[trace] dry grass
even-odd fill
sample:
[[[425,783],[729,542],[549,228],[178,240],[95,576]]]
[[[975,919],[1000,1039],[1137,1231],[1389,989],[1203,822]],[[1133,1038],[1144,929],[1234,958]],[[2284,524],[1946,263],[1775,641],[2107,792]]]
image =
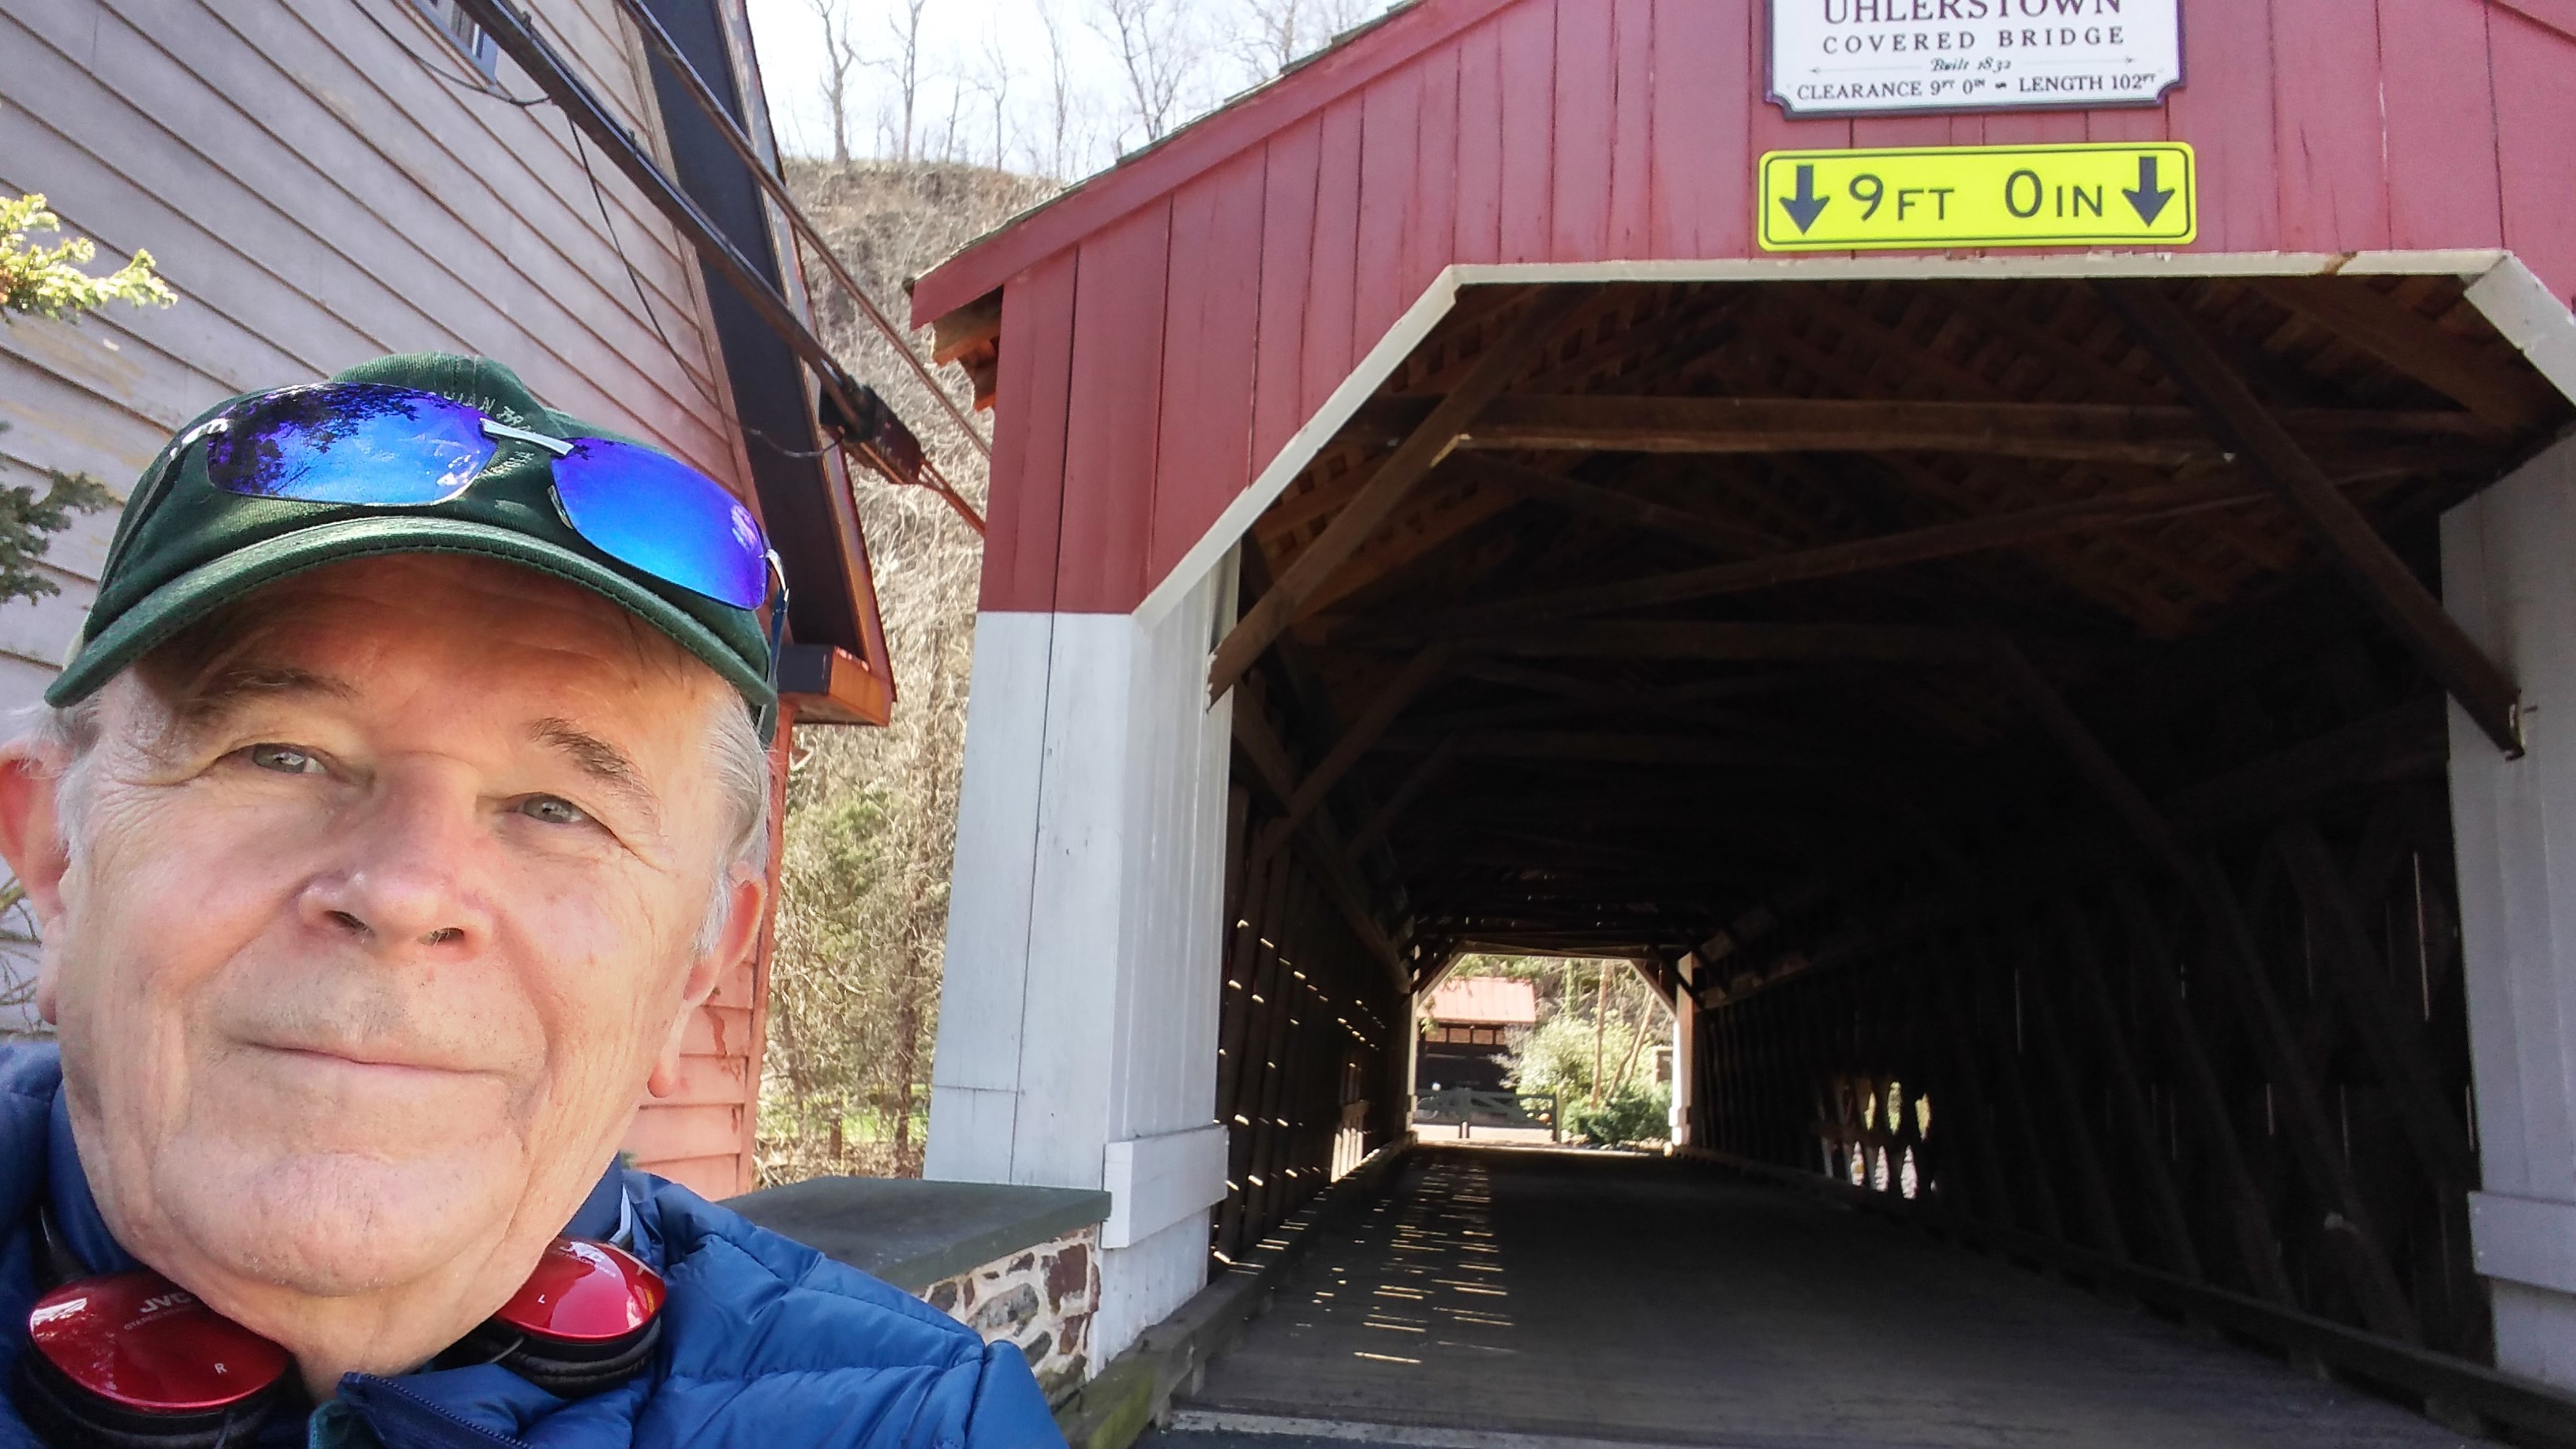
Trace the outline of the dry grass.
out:
[[[934,495],[862,477],[857,491],[901,698],[887,729],[801,729],[790,784],[759,1138],[761,1182],[772,1185],[827,1173],[919,1174],[963,740],[981,541]],[[904,280],[1056,188],[1047,182],[957,164],[789,163],[790,185],[845,264],[900,323]],[[824,334],[852,373],[876,387],[912,426],[948,478],[981,510],[987,485],[984,463],[891,349],[817,267],[808,269]]]

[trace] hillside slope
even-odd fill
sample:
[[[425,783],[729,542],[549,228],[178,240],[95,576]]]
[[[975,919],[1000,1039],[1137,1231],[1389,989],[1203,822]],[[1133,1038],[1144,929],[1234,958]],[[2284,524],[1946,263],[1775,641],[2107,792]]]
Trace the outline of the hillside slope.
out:
[[[891,726],[880,729],[802,729],[790,781],[759,1137],[761,1181],[769,1185],[829,1173],[915,1176],[920,1170],[981,550],[978,538],[934,495],[861,476],[857,489],[900,694]],[[1054,183],[964,165],[790,162],[791,190],[870,294],[901,318],[904,280],[1055,189]],[[987,493],[984,463],[891,348],[820,275],[813,286],[825,337],[855,375],[872,383],[916,430],[943,472],[980,511]]]

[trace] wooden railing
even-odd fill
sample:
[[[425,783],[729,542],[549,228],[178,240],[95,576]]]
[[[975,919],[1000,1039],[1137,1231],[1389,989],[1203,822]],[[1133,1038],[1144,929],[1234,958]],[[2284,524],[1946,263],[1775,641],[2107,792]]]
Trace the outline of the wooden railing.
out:
[[[1455,1088],[1416,1093],[1414,1120],[1417,1124],[1458,1125],[1464,1135],[1479,1125],[1548,1129],[1553,1137],[1557,1136],[1561,1104],[1555,1094],[1534,1094]]]

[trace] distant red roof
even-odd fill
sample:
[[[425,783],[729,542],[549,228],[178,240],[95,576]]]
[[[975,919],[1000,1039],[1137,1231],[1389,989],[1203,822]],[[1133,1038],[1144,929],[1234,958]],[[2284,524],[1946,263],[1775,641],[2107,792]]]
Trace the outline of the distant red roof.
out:
[[[1536,1019],[1535,989],[1532,982],[1498,977],[1468,977],[1448,980],[1434,990],[1429,1016],[1436,1022],[1475,1025],[1532,1026]]]

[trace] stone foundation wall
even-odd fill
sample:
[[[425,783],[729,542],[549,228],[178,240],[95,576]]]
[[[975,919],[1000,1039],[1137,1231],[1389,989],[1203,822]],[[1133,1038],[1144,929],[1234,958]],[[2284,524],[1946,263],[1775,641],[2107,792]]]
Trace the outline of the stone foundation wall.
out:
[[[930,1285],[921,1295],[929,1304],[977,1331],[988,1342],[1009,1342],[1023,1350],[1051,1404],[1065,1399],[1091,1375],[1087,1340],[1100,1295],[1096,1227],[1086,1227]]]

